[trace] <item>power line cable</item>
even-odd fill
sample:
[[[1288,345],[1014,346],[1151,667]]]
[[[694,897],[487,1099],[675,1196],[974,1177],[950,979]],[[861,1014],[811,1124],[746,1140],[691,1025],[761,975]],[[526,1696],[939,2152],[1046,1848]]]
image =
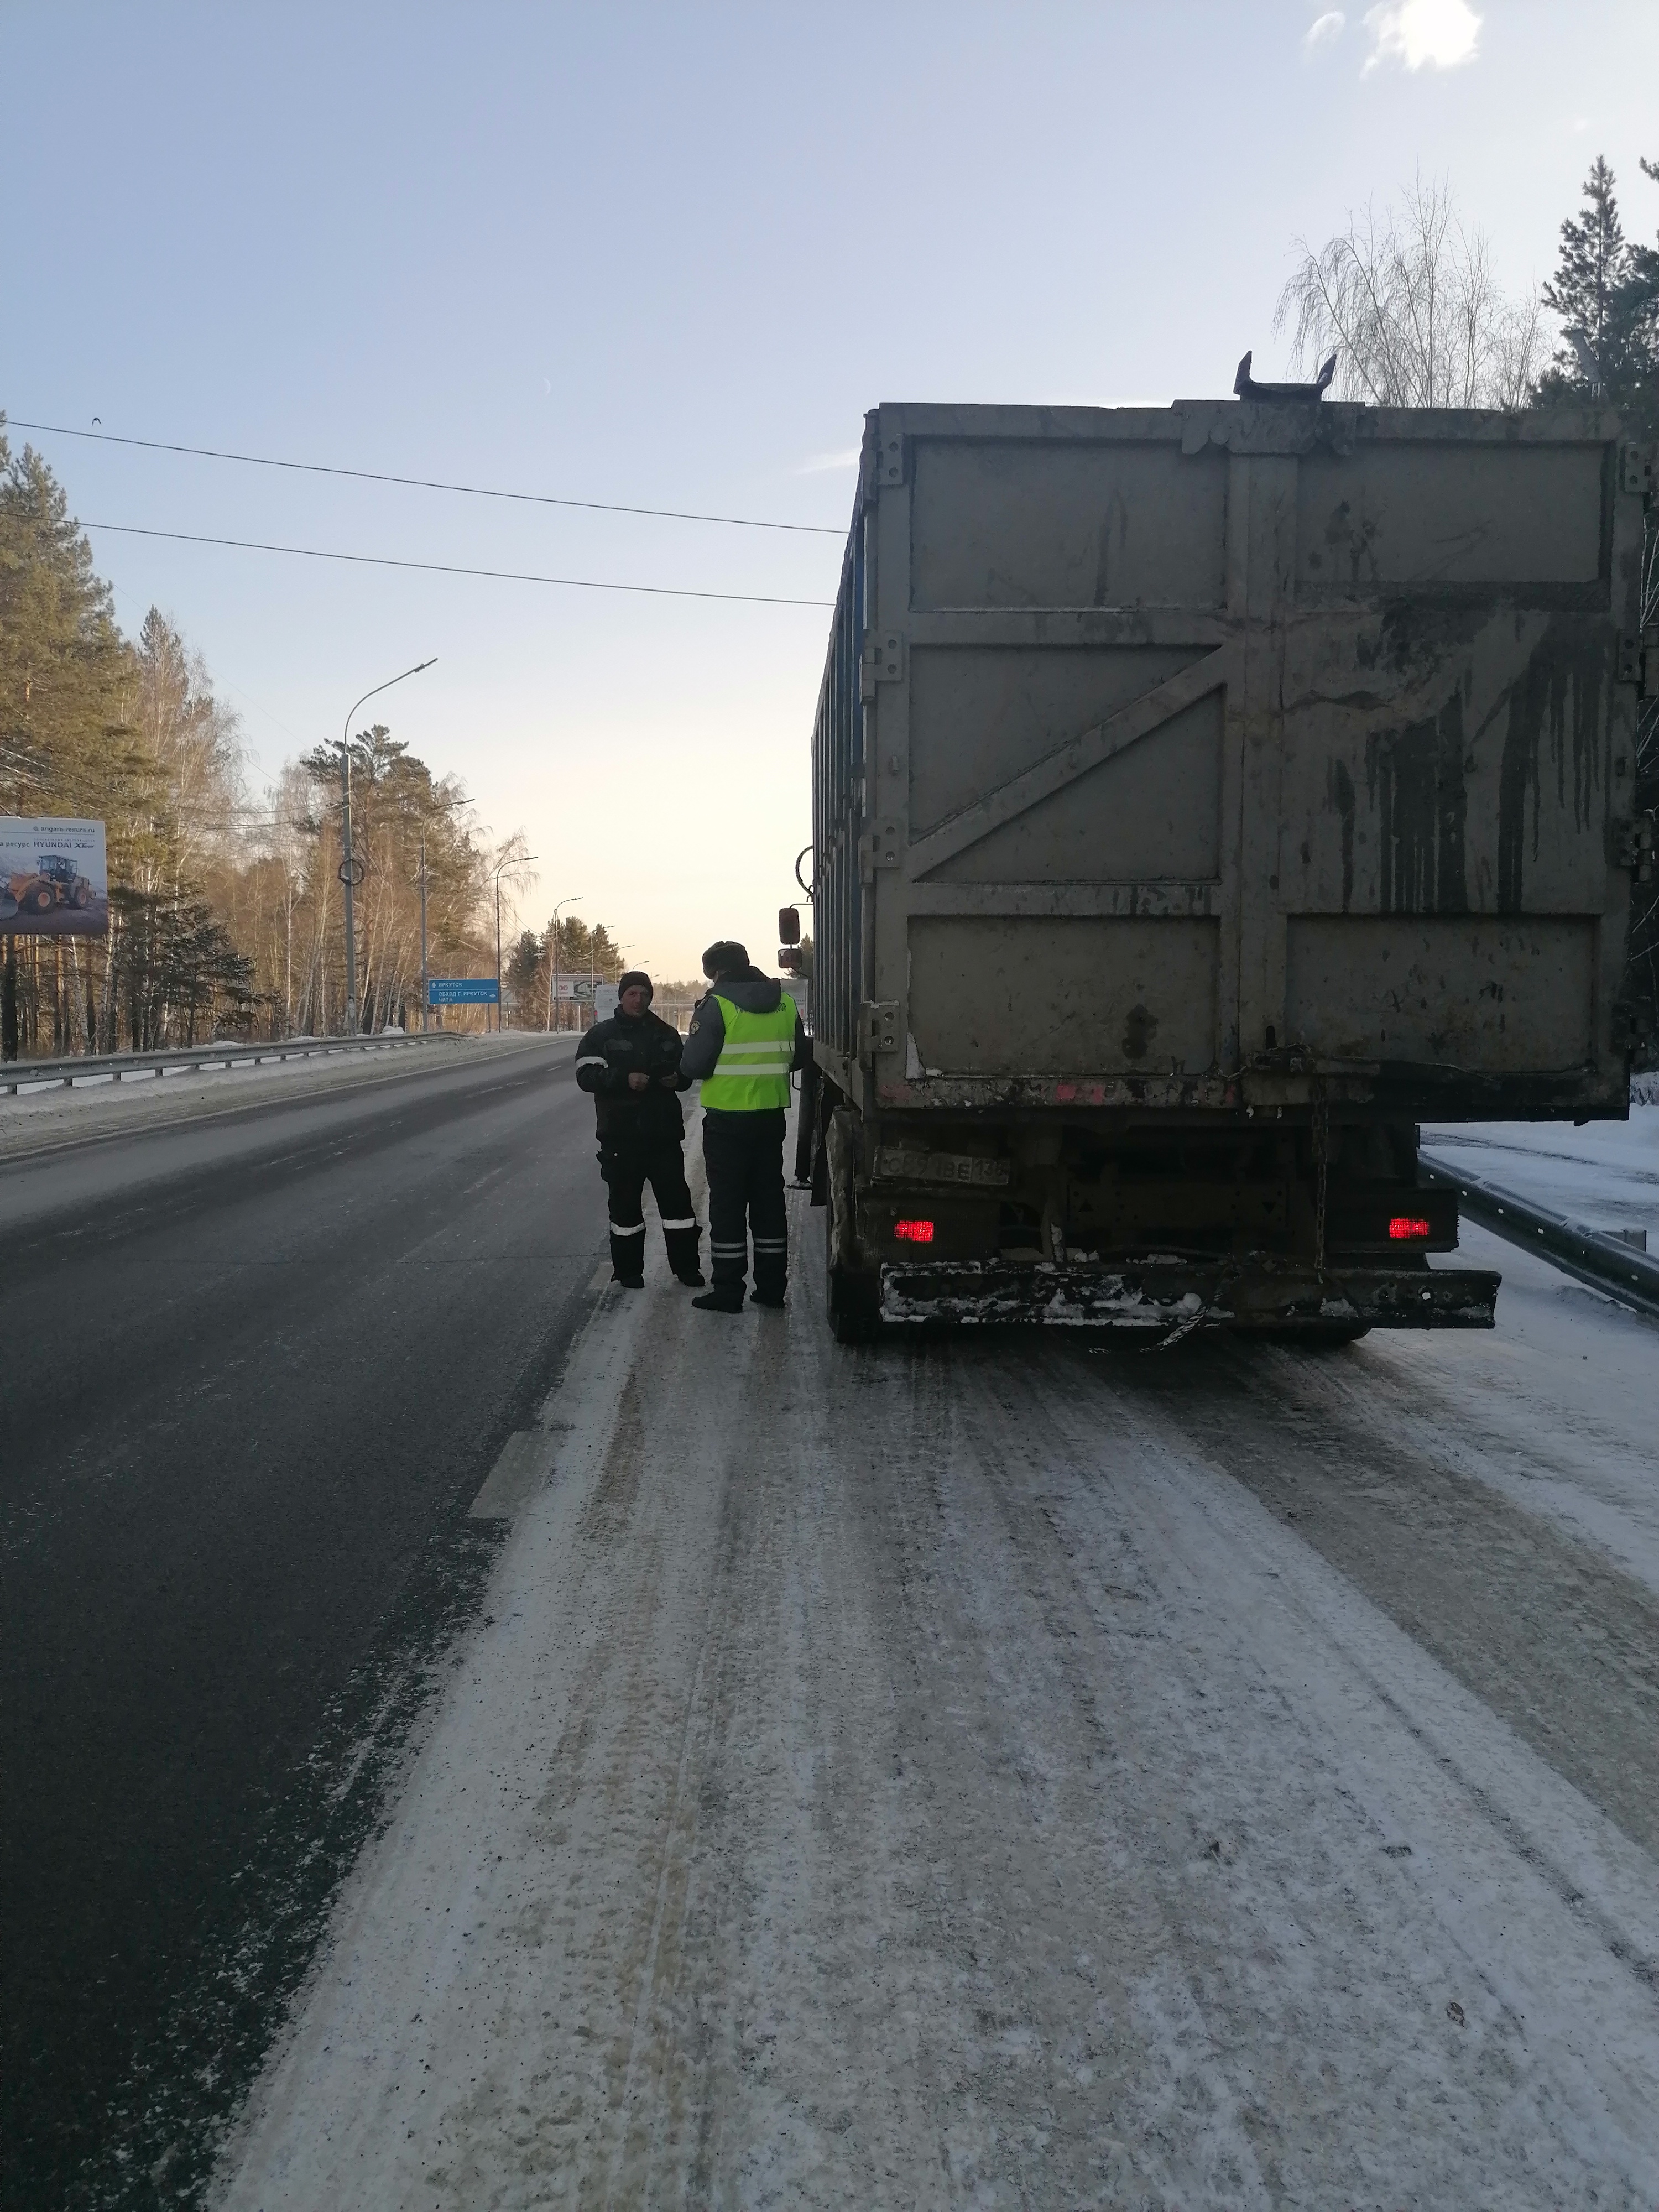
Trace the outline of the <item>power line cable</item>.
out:
[[[807,534],[846,535],[835,526],[807,525],[540,495],[344,467],[289,460],[46,424],[12,416],[8,418],[14,427],[40,433],[292,471],[454,493],[515,502]]]
[[[78,526],[82,529],[321,560],[421,572],[634,594],[750,604],[825,608],[834,605],[833,600],[635,584],[409,560],[143,527],[82,520]]]

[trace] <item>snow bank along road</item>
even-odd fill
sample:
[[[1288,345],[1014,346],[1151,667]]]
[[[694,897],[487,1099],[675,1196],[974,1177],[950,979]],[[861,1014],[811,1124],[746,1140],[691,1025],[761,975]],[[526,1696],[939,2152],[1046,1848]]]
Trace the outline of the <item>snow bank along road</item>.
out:
[[[544,1396],[603,1233],[589,1103],[574,1088],[572,1042],[507,1036],[270,1073],[187,1078],[0,1103],[0,2199],[34,2212],[65,2205],[180,2203],[202,2171],[205,2137],[258,2058],[361,1838],[437,1654],[471,1611],[500,1540],[465,1510],[502,1442]]]
[[[1493,1335],[1372,1338],[1335,1355],[1192,1340],[1166,1357],[1027,1335],[838,1350],[817,1311],[817,1225],[803,1209],[791,1311],[708,1320],[657,1272],[644,1297],[602,1293],[557,1388],[515,1436],[475,1505],[480,1525],[510,1528],[478,1626],[460,1643],[392,1814],[346,1883],[303,1997],[220,2162],[214,2196],[233,2211],[575,2205],[1459,2208],[1653,2207],[1659,2193],[1659,1508],[1654,1328],[1476,1231],[1469,1248],[1507,1275]]]

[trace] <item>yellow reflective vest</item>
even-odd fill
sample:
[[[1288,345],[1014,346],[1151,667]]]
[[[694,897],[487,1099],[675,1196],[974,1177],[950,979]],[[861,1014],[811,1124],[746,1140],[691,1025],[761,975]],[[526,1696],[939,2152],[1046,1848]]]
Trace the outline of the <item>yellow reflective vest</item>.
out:
[[[724,1042],[715,1069],[702,1084],[701,1100],[704,1108],[718,1111],[759,1111],[788,1107],[797,1014],[796,1002],[789,994],[783,994],[775,1010],[763,1013],[744,1010],[717,993],[714,994],[724,1024]]]

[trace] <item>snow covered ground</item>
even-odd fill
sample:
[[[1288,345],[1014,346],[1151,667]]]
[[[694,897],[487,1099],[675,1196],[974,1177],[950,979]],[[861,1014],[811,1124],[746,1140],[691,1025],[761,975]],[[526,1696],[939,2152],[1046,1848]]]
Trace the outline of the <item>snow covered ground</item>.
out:
[[[1501,1123],[1423,1125],[1422,1148],[1450,1166],[1496,1182],[1585,1225],[1605,1231],[1633,1229],[1647,1231],[1650,1249],[1659,1256],[1659,1104],[1632,1104],[1628,1122],[1597,1121],[1577,1128],[1567,1123]]]
[[[1492,1334],[1375,1334],[1334,1354],[1192,1339],[1166,1356],[1021,1333],[838,1349],[820,1315],[821,1219],[799,1205],[790,1311],[705,1317],[657,1270],[643,1297],[606,1289],[536,1428],[515,1438],[475,1509],[513,1521],[486,1619],[461,1656],[388,1824],[343,1895],[331,1942],[222,2164],[217,2198],[231,2209],[639,2205],[1208,2208],[1650,2208],[1659,2197],[1659,1340],[1653,1328],[1475,1230],[1468,1252],[1506,1275]],[[1624,1187],[1608,1160],[1539,1152],[1543,1172],[1595,1176],[1598,1206]],[[1558,1152],[1609,1133],[1546,1132]]]

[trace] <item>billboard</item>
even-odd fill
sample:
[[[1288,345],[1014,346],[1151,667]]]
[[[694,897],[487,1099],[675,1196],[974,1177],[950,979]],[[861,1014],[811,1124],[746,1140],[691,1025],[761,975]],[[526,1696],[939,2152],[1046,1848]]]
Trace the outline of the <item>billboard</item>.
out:
[[[499,984],[495,977],[474,979],[428,979],[428,1002],[430,1006],[451,1005],[497,1005],[500,998]]]
[[[108,927],[108,884],[104,823],[82,819],[0,816],[0,933],[52,937],[105,935]]]

